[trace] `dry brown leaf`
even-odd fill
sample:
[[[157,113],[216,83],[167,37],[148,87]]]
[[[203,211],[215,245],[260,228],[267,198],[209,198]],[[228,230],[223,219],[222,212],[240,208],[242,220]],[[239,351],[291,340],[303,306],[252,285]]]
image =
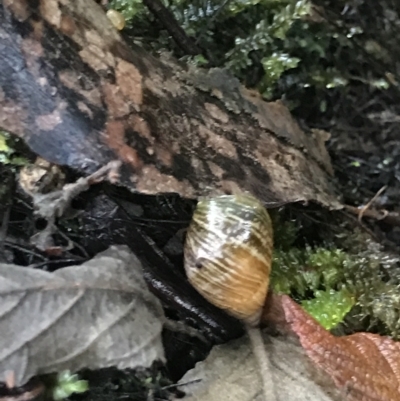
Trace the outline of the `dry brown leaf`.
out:
[[[400,343],[394,341],[390,338],[368,333],[359,333],[342,337],[335,337],[321,326],[288,296],[281,296],[281,303],[287,323],[298,337],[306,353],[316,364],[320,368],[331,376],[338,388],[342,389],[348,401],[400,401]]]
[[[9,371],[14,371],[17,386],[22,385],[34,375],[60,371],[66,369],[74,371],[84,368],[95,369],[114,365],[119,368],[148,367],[156,360],[164,360],[164,355],[161,337],[164,315],[160,302],[149,292],[144,280],[141,263],[129,250],[127,246],[114,246],[84,264],[60,269],[53,273],[7,264],[0,264],[0,381],[4,381]]]

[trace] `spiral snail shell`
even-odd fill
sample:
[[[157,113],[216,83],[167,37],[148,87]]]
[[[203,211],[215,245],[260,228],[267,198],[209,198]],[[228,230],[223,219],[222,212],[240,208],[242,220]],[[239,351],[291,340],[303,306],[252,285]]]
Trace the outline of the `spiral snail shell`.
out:
[[[258,325],[268,289],[273,247],[273,233],[271,221],[268,213],[260,201],[249,195],[224,195],[199,201],[187,233],[184,252],[184,262],[186,273],[191,284],[211,303],[251,326]]]

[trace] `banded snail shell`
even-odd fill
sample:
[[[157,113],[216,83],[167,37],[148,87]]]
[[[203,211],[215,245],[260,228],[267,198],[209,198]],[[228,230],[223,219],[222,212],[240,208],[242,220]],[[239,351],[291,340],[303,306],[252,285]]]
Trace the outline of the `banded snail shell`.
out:
[[[268,290],[273,248],[273,233],[271,221],[268,213],[260,201],[249,195],[224,195],[199,201],[187,233],[184,251],[184,262],[186,273],[190,282],[203,297],[216,306],[249,325],[258,325]]]

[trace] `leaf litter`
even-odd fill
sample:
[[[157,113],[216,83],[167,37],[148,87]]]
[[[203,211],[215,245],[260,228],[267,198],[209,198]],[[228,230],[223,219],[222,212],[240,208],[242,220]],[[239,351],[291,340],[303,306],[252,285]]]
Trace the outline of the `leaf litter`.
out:
[[[143,277],[141,262],[125,246],[113,246],[82,265],[63,268],[53,273],[9,264],[0,264],[0,381],[5,381],[10,371],[14,373],[16,386],[22,385],[35,375],[62,371],[66,370],[77,371],[83,368],[94,369],[115,366],[120,369],[151,366],[155,360],[165,361],[161,335],[164,319],[164,312],[158,299],[150,293]]]
[[[286,295],[273,295],[269,306],[264,318],[272,328],[280,334],[276,336],[264,335],[264,340],[271,362],[273,379],[277,400],[305,401],[309,400],[328,401],[344,400],[351,401],[400,401],[400,344],[388,337],[367,333],[360,333],[339,337],[333,335],[325,329],[299,305]],[[256,370],[256,361],[251,352],[248,341],[245,337],[214,348],[206,360],[199,363],[181,379],[182,389],[188,393],[187,401],[210,401],[223,399],[227,401],[262,401],[261,382]]]
[[[261,381],[257,369],[257,364],[251,349],[249,340],[246,336],[226,344],[214,347],[207,359],[199,363],[181,379],[181,389],[187,393],[186,401],[264,401]],[[264,340],[270,360],[271,372],[274,384],[274,390],[277,400],[282,401],[288,400],[295,401],[326,401],[341,400],[339,393],[328,380],[326,388],[320,383],[315,382],[316,371],[299,345],[282,337],[270,337],[264,334]],[[336,395],[336,399],[329,395],[329,390]]]

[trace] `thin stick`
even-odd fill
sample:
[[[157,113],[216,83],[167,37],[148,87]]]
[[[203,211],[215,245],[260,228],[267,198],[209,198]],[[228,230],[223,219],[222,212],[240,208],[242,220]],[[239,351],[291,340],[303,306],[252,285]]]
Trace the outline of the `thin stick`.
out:
[[[259,327],[255,327],[245,326],[251,343],[252,349],[258,365],[263,389],[264,401],[276,401],[276,394],[275,394],[273,381],[272,372],[268,355],[262,338],[261,331]]]
[[[361,222],[362,218],[365,213],[372,205],[381,194],[386,190],[387,186],[383,186],[373,197],[367,204],[360,209],[358,217],[359,222]]]
[[[386,210],[366,210],[363,212],[363,216],[371,218],[380,221],[382,221],[388,224],[396,226],[400,226],[400,214],[396,212],[390,212]],[[344,208],[348,211],[358,216],[360,211],[360,209],[356,207],[348,205],[344,205]]]
[[[197,338],[206,344],[209,344],[209,341],[197,330],[191,327],[186,325],[181,322],[168,319],[165,319],[164,323],[164,327],[172,331],[179,332]]]

